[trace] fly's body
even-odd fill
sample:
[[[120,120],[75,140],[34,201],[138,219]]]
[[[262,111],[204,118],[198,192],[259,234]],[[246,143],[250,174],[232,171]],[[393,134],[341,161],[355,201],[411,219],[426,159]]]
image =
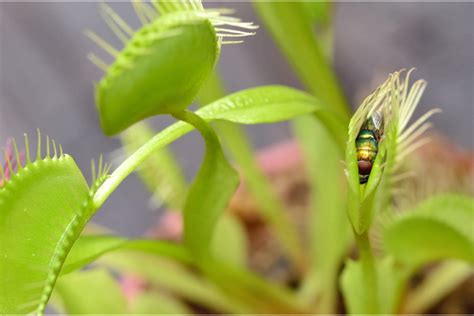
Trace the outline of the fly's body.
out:
[[[356,139],[356,145],[358,165],[360,183],[363,184],[367,182],[374,162],[378,152],[378,147],[381,136],[382,130],[381,130],[383,122],[381,114],[379,112],[375,112],[372,116],[370,116],[362,126],[360,131]]]

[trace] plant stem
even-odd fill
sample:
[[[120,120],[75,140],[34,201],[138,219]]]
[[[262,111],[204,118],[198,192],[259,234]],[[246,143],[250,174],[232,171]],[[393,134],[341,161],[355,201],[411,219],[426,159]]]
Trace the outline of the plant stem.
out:
[[[179,120],[183,121],[193,126],[199,131],[203,138],[207,146],[213,146],[217,143],[219,147],[219,141],[217,135],[207,122],[196,114],[188,110],[181,111],[172,113],[172,116]]]
[[[366,284],[367,293],[366,312],[371,314],[378,313],[379,309],[378,298],[378,280],[376,267],[375,263],[375,259],[373,255],[368,234],[367,230],[365,233],[359,234],[355,233],[356,244],[357,243],[359,251],[359,259],[362,264],[363,273]]]
[[[191,126],[183,128],[184,123],[180,122],[172,125],[156,135],[126,159],[123,163],[118,166],[97,191],[93,198],[93,208],[96,210],[101,207],[106,200],[125,178],[133,172],[139,165],[153,154],[157,150],[167,145],[193,129]]]
[[[156,150],[150,158],[145,161],[137,171],[137,174],[144,184],[147,189],[153,194],[153,201],[159,205],[163,203],[168,209],[177,210],[181,210],[183,202],[186,196],[188,189],[185,177],[184,176],[182,167],[177,160],[174,154],[169,146]],[[145,122],[141,122],[132,126],[123,132],[120,137],[123,147],[128,155],[132,155],[135,151],[152,138],[157,133]]]

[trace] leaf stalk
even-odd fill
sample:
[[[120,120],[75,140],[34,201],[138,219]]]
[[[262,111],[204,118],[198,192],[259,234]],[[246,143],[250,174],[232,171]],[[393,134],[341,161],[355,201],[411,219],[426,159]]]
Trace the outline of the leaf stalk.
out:
[[[375,262],[375,258],[373,254],[369,238],[368,231],[363,232],[365,233],[359,234],[354,232],[356,243],[358,247],[359,251],[359,259],[362,264],[362,270],[366,285],[367,292],[366,312],[371,314],[375,314],[379,312],[378,295],[378,280],[376,267]]]

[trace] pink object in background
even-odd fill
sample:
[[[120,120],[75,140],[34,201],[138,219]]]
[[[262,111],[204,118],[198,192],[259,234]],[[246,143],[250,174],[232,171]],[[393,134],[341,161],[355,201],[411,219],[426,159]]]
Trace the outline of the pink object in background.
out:
[[[266,148],[262,151],[257,154],[257,159],[258,163],[266,175],[271,175],[275,173],[279,173],[286,170],[291,169],[302,164],[302,157],[301,150],[297,142],[293,140],[288,140]]]
[[[183,226],[182,221],[182,217],[181,213],[175,210],[165,210],[163,214],[158,218],[157,224],[148,231],[146,235],[150,236],[154,238],[167,240],[179,242],[182,238]]]
[[[121,278],[120,282],[121,288],[125,296],[129,303],[133,302],[133,301],[137,295],[141,293],[146,287],[146,281],[138,277],[131,275],[125,275]]]
[[[290,139],[265,148],[257,153],[256,160],[260,168],[267,177],[271,180],[272,177],[281,175],[298,169],[303,163],[301,150],[299,144],[294,140]],[[241,182],[231,202],[231,209],[235,202],[242,203],[240,197],[248,194],[246,188],[245,182],[241,178]]]

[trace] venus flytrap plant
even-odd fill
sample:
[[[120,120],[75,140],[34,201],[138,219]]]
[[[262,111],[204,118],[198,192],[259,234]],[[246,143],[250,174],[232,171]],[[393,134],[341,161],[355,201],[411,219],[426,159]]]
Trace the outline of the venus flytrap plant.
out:
[[[115,62],[106,69],[106,74],[99,84],[97,90],[97,103],[103,128],[106,134],[113,134],[148,116],[159,114],[170,114],[195,126],[202,134],[206,142],[206,156],[195,183],[190,189],[187,199],[192,201],[194,194],[201,196],[199,180],[202,178],[207,180],[206,184],[211,184],[212,175],[217,174],[230,184],[220,186],[222,195],[204,194],[213,198],[212,202],[215,210],[223,210],[237,183],[237,176],[224,157],[214,131],[202,120],[193,113],[182,111],[189,105],[213,67],[220,50],[223,37],[239,37],[251,35],[251,33],[223,28],[215,29],[214,26],[230,25],[243,28],[255,28],[251,23],[242,23],[237,19],[222,16],[220,11],[204,11],[200,2],[167,3],[158,1],[154,3],[159,15],[144,3],[135,2],[135,8],[144,25],[126,44],[122,52],[114,54],[116,58]],[[209,205],[191,202],[184,205],[185,221],[185,238],[190,242],[199,242],[200,238],[188,238],[188,218],[201,213],[197,208],[212,209]],[[126,25],[110,8],[105,7],[110,21],[115,20],[113,31]],[[105,49],[111,52],[110,45],[89,32],[91,38]],[[211,210],[206,219],[215,224],[217,214],[213,215]],[[218,172],[212,169],[212,165],[224,167]],[[204,229],[198,234],[208,234],[207,226],[203,225]],[[201,236],[207,245],[211,236]],[[117,36],[123,40],[122,33],[116,32]],[[131,107],[130,104],[140,104],[140,107]],[[199,252],[207,247],[205,246],[195,250]],[[178,65],[173,60],[183,60]],[[185,77],[177,74],[186,73]],[[224,188],[228,190],[226,195]]]
[[[233,185],[224,185],[224,181],[233,181],[231,174],[222,169],[220,173],[213,172],[212,168],[221,164],[229,170],[219,148],[214,148],[218,143],[212,131],[202,119],[190,112],[181,112],[177,110],[168,113],[197,127],[204,136],[208,149],[203,165],[188,196],[188,201],[193,201],[195,195],[201,199],[205,195],[213,199],[211,204],[198,203],[202,210],[206,210],[207,216],[196,208],[197,203],[192,202],[185,205],[185,237],[191,250],[196,257],[205,256],[205,252],[210,239],[210,234],[213,230],[209,225],[214,226],[215,220],[212,210],[222,209],[224,204],[230,196],[223,193],[223,188],[229,189],[229,193],[233,191]],[[215,107],[209,106],[203,109],[202,113],[207,113],[211,114],[208,119],[228,119],[243,123],[254,123],[257,117],[263,122],[279,121],[279,117],[298,115],[295,113],[308,113],[319,109],[312,106],[308,107],[311,103],[316,105],[317,101],[306,96],[281,87],[269,87],[260,91],[244,93],[229,97],[215,103]],[[99,190],[94,199],[94,207],[98,208],[119,183],[155,150],[165,145],[179,136],[172,137],[166,132],[182,130],[181,135],[189,131],[189,126],[178,123],[150,140],[114,171]],[[212,15],[213,22],[219,24],[235,24],[239,21],[220,18],[218,12]],[[268,115],[265,105],[280,108],[279,112]],[[209,185],[209,189],[205,193],[198,191],[205,186],[200,181]],[[284,110],[288,101],[294,105],[291,111]],[[211,184],[213,175],[220,176],[216,180],[216,185]],[[219,194],[214,194],[210,189],[219,187]],[[223,202],[216,203],[216,196]],[[186,224],[189,217],[192,226]],[[237,36],[247,35],[238,32]],[[213,112],[214,108],[223,110]],[[255,104],[260,104],[259,108],[254,107]],[[209,223],[204,225],[203,221]],[[192,212],[187,211],[188,207]],[[186,236],[194,236],[190,238]]]
[[[312,113],[318,117],[326,111],[317,100],[306,94],[290,88],[275,86],[269,86],[252,89],[236,93],[216,101],[197,111],[198,115],[207,121],[222,120],[243,124],[267,123],[280,121],[285,118]],[[154,136],[151,140],[136,151],[110,175],[94,197],[95,207],[99,207],[123,180],[129,174],[155,151],[160,149],[192,130],[192,126],[182,122],[178,122]],[[205,266],[208,261],[204,261],[202,268],[213,276],[223,287],[228,288],[225,284],[227,278],[223,279],[221,273],[229,275],[228,269],[212,263],[215,269],[208,270]],[[233,280],[233,287],[245,292],[249,290],[250,285],[256,283],[260,289],[265,283],[255,276],[251,275],[247,281],[238,286],[240,279]],[[200,224],[199,230],[213,231],[213,228],[208,226],[214,219],[206,218],[206,214],[202,211],[193,215]],[[290,296],[285,304],[285,310],[301,310],[305,309]],[[272,301],[279,300],[278,297],[288,297],[287,291],[277,290],[275,294],[269,294],[268,298]],[[193,248],[203,243],[207,240],[198,236],[193,242]],[[195,225],[189,226],[190,232],[194,234]],[[221,189],[224,182],[219,182],[216,188]],[[247,275],[248,271],[238,271],[242,275]],[[206,194],[212,198],[212,193],[208,190]],[[93,248],[89,248],[93,251],[98,251]],[[220,274],[214,275],[218,270]],[[277,285],[269,285],[273,288]],[[273,305],[267,305],[266,309]],[[99,255],[104,252],[99,251]],[[270,293],[275,292],[271,289]]]
[[[152,23],[145,25],[139,32],[135,33],[122,52],[114,52],[116,60],[107,70],[106,74],[97,87],[96,98],[101,120],[101,124],[106,134],[116,134],[136,122],[149,116],[182,110],[188,106],[197,90],[200,82],[211,70],[215,61],[217,48],[215,34],[209,21],[192,16],[185,16],[186,13],[176,13],[176,15],[166,15]],[[172,81],[169,71],[178,71],[182,72],[186,69],[193,69],[193,75],[189,74],[189,80],[185,86],[182,82]],[[181,59],[188,60],[187,64],[179,63],[184,68],[174,69],[171,65],[175,54],[181,54]],[[105,49],[109,46],[98,40],[92,33],[88,33],[90,38],[94,40]],[[168,47],[174,50],[172,55],[167,53]],[[192,67],[202,61],[199,67]],[[156,88],[157,84],[166,86]],[[201,45],[201,49],[196,49],[197,45]],[[131,107],[132,103],[140,106]],[[182,95],[188,96],[184,101]],[[158,94],[154,91],[165,91]],[[196,54],[189,54],[194,50]],[[140,58],[144,56],[149,56],[149,58]],[[184,57],[194,57],[189,59]]]
[[[16,144],[13,155],[6,155],[6,163],[8,167],[8,173],[0,166],[1,175],[10,174],[9,179],[3,178],[4,183],[0,188],[0,244],[2,244],[2,259],[0,263],[0,282],[2,286],[0,290],[0,308],[1,312],[24,313],[34,311],[41,313],[44,309],[49,298],[66,256],[84,226],[93,214],[92,196],[103,181],[108,168],[101,165],[90,189],[72,157],[63,153],[62,145],[58,146],[46,136],[45,149],[42,145],[42,137],[38,130],[38,142],[36,158],[31,158],[28,138],[25,134],[25,159],[23,163]],[[17,170],[14,170],[11,156],[16,157]],[[56,212],[61,212],[61,216],[57,216]]]
[[[408,128],[408,124],[422,95],[426,83],[422,80],[418,80],[410,87],[409,81],[411,69],[403,79],[402,72],[395,72],[373,93],[367,97],[351,119],[346,154],[347,175],[349,191],[349,204],[348,213],[359,250],[360,262],[360,268],[349,265],[342,279],[342,285],[348,299],[354,294],[352,274],[363,273],[366,283],[365,303],[348,303],[359,312],[389,312],[394,303],[383,305],[384,299],[379,296],[380,286],[381,269],[392,269],[376,262],[369,239],[369,230],[377,213],[386,212],[393,194],[393,175],[399,170],[404,157],[426,141],[418,138],[430,125],[426,122],[430,116],[440,110],[434,109],[422,116]],[[367,129],[367,122],[372,122],[379,119],[380,126],[370,132],[381,133],[381,139],[372,139],[376,146],[370,147],[362,147],[356,139]],[[374,150],[376,156],[369,159],[365,155],[367,150]],[[368,172],[362,169],[365,164],[370,164]],[[368,174],[368,181],[361,179]]]
[[[328,115],[333,114],[322,107],[318,100],[302,92],[290,88],[279,86],[269,86],[251,89],[233,94],[209,104],[195,113],[206,121],[223,120],[241,124],[267,123],[280,121],[285,118],[311,113],[323,120]],[[179,122],[164,130],[156,135],[121,164],[110,176],[94,196],[94,206],[99,208],[120,183],[155,151],[162,148],[193,129],[190,125]]]
[[[223,39],[227,37],[245,37],[253,34],[238,29],[256,29],[252,23],[243,23],[238,19],[224,16],[218,11],[204,11],[200,2],[184,3],[157,1],[155,4],[160,15],[145,3],[135,1],[135,9],[144,24],[139,30],[135,31],[108,6],[103,4],[103,14],[114,33],[126,44],[120,52],[96,34],[90,31],[85,32],[89,38],[95,42],[115,59],[111,65],[107,65],[94,54],[89,55],[92,61],[105,71],[105,75],[96,88],[96,101],[102,128],[107,135],[117,134],[134,123],[147,117],[159,114],[167,114],[188,108],[205,80],[212,70],[219,55],[221,45],[227,43]],[[216,28],[229,25],[233,28]],[[175,75],[186,73],[186,77]]]
[[[162,298],[159,288],[212,311],[230,313],[309,313],[334,311],[339,265],[350,243],[345,225],[350,223],[359,249],[359,261],[347,261],[340,279],[346,308],[352,313],[394,313],[398,308],[409,277],[418,269],[436,260],[455,259],[473,263],[474,238],[472,232],[474,204],[471,198],[455,195],[435,196],[398,216],[396,198],[397,174],[408,154],[424,143],[419,137],[430,125],[425,121],[438,110],[430,111],[409,125],[426,83],[420,79],[410,87],[409,76],[397,71],[365,100],[349,122],[345,103],[326,58],[330,57],[331,30],[327,20],[327,7],[313,4],[255,4],[310,91],[322,99],[284,86],[258,87],[219,97],[193,113],[187,108],[210,75],[218,58],[222,43],[236,43],[223,38],[248,36],[256,26],[226,15],[228,10],[205,10],[200,1],[154,1],[150,4],[136,0],[132,4],[144,27],[134,31],[107,5],[102,5],[104,19],[125,46],[120,52],[90,31],[87,35],[116,59],[110,67],[93,54],[89,58],[107,73],[97,86],[96,97],[101,124],[106,134],[123,133],[129,156],[111,173],[100,157],[98,168],[92,163],[92,182],[89,186],[72,159],[46,137],[46,146],[41,145],[42,137],[38,135],[37,159],[31,160],[28,139],[25,138],[25,161],[14,141],[4,153],[5,163],[0,165],[0,241],[2,249],[0,260],[0,313],[42,313],[60,276],[53,304],[68,313],[115,312],[158,312],[152,298]],[[294,129],[303,144],[312,184],[318,194],[311,193],[311,266],[297,292],[255,274],[245,267],[245,240],[242,229],[222,214],[238,182],[238,177],[222,152],[217,134],[211,125],[213,121],[247,124],[274,123],[306,115],[296,123]],[[142,239],[131,240],[111,235],[80,236],[84,226],[128,175],[151,159],[170,167],[160,180],[143,177],[149,188],[166,185],[178,190],[178,195],[160,197],[169,205],[184,209],[184,244]],[[185,183],[165,146],[195,129],[202,135],[207,149],[202,164],[190,188]],[[145,304],[125,301],[109,271],[74,272],[91,263],[121,273],[135,272],[150,282],[152,291],[138,295]],[[138,121],[157,114],[170,115],[179,121],[155,134]],[[310,25],[316,20],[324,25],[326,36],[316,40]],[[416,307],[437,296],[421,290],[411,305]],[[343,168],[338,164],[345,148],[347,186],[341,184]],[[167,307],[173,312],[189,312],[187,308],[175,300]],[[447,269],[445,273],[462,277],[468,274],[465,266],[460,270]],[[378,234],[378,252],[373,250],[369,234]],[[239,158],[252,171],[247,152]],[[232,256],[227,256],[227,246],[236,248]],[[93,293],[109,293],[111,297],[103,298]],[[136,145],[129,139],[135,137],[141,138]],[[310,15],[303,8],[316,10]],[[300,250],[291,254],[298,259]]]
[[[395,72],[378,88],[368,97],[364,101],[354,115],[349,125],[349,134],[346,154],[347,176],[350,190],[349,197],[351,204],[349,210],[349,217],[356,233],[363,234],[370,226],[376,209],[386,209],[392,192],[393,181],[392,177],[400,168],[404,158],[414,150],[425,143],[428,139],[419,139],[419,136],[429,128],[430,124],[425,122],[440,109],[430,110],[407,128],[408,123],[420,99],[426,84],[423,80],[416,81],[410,89],[409,85],[410,69],[405,78],[401,78],[402,72]],[[382,117],[382,125],[380,129],[382,134],[376,158],[371,163],[371,171],[366,185],[360,185],[358,150],[356,146],[356,139],[364,123],[376,113]]]

